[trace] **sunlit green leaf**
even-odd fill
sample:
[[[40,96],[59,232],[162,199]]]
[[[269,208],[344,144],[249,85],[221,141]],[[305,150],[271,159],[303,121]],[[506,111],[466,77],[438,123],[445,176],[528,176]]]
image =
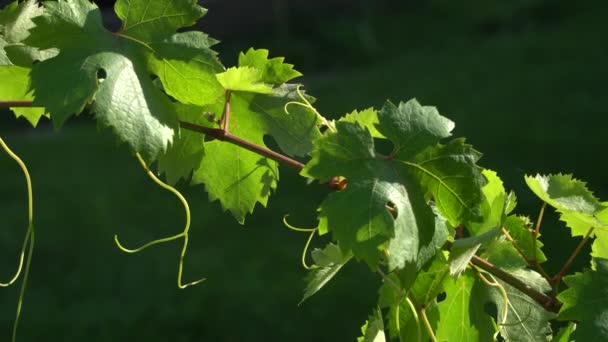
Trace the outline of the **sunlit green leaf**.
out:
[[[251,67],[241,66],[243,67],[236,67],[230,68],[224,72],[217,74],[216,76],[221,85],[227,90],[248,92],[264,94],[272,93],[272,88],[270,85],[263,83],[263,73],[261,70]]]
[[[489,316],[485,314],[483,307],[483,303],[472,290],[475,279],[474,273],[470,270],[465,272],[456,280],[448,276],[445,286],[446,299],[439,303],[439,324],[436,333],[437,339],[441,341],[491,341],[493,330],[493,324]]]
[[[385,342],[386,338],[384,332],[384,325],[380,309],[376,308],[362,327],[361,330],[363,335],[357,339],[357,342]]]
[[[314,263],[317,267],[310,272],[306,279],[307,283],[304,295],[300,303],[301,303],[313,295],[326,285],[352,257],[352,255],[348,253],[344,253],[337,245],[329,243],[324,249],[316,249],[311,252]]]
[[[562,320],[570,320],[578,322],[576,329],[571,337],[577,341],[599,341],[608,340],[608,260],[595,258],[593,261],[595,266],[595,270],[588,270],[564,277],[564,282],[568,286],[567,290],[561,292],[557,297],[563,304],[560,310],[558,318]]]
[[[255,49],[251,48],[246,53],[240,52],[238,64],[242,67],[249,67],[257,69],[262,72],[261,78],[264,83],[279,85],[302,75],[301,73],[293,69],[293,64],[284,63],[284,58],[282,57],[268,58],[269,51],[264,49]]]

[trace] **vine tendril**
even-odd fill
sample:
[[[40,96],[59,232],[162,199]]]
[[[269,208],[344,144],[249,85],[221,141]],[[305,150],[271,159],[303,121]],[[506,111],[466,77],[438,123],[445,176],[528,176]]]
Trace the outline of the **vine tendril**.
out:
[[[503,298],[504,304],[504,308],[500,322],[496,325],[500,326],[504,326],[508,323],[506,323],[508,315],[508,310],[509,302],[508,295],[505,289],[492,275],[488,273],[492,280],[492,281],[488,280],[482,273],[483,271],[485,274],[485,271],[480,270],[476,267],[472,267],[476,270],[478,276],[483,282],[489,286],[497,288],[500,292]],[[493,334],[493,339],[496,341],[500,332],[500,328]]]
[[[295,105],[307,108],[313,111],[322,122],[322,124],[330,129],[330,130],[335,131],[326,118],[319,113],[305,97],[302,93],[301,90],[302,85],[300,83],[296,88],[296,92],[298,96],[302,102],[294,101],[287,102],[284,106],[284,110],[287,114],[291,114],[288,108],[291,105]]]
[[[318,266],[314,264],[309,266],[306,262],[306,257],[308,249],[313,238],[315,234],[318,230],[318,228],[300,228],[290,225],[287,221],[288,214],[283,217],[283,222],[288,229],[298,232],[302,232],[311,233],[304,247],[301,258],[301,262],[303,267],[307,270],[312,270],[318,268]]]
[[[0,283],[0,287],[8,287],[15,283],[18,279],[23,270],[23,279],[19,293],[15,319],[13,326],[12,337],[12,342],[16,341],[16,335],[24,299],[34,247],[35,236],[34,238],[33,211],[33,195],[31,177],[25,164],[7,145],[1,137],[0,139],[0,145],[4,150],[20,167],[23,171],[26,183],[28,202],[28,225],[21,250],[19,262],[16,273],[10,281],[6,283]],[[25,258],[25,269],[23,269],[24,263]],[[27,251],[27,257],[25,257],[26,249]]]
[[[178,265],[177,286],[182,289],[198,284],[206,280],[206,278],[202,278],[198,280],[184,284],[182,283],[183,273],[183,263],[189,240],[189,232],[191,221],[190,209],[187,201],[181,193],[176,189],[157,178],[147,165],[139,153],[135,154],[142,167],[150,178],[160,187],[176,195],[184,207],[186,219],[185,227],[181,233],[168,237],[154,240],[139,247],[134,249],[130,249],[123,246],[120,242],[117,235],[114,235],[114,240],[119,249],[124,252],[132,254],[137,253],[152,246],[159,244],[173,241],[178,239],[183,238],[183,244]]]
[[[412,315],[416,324],[417,330],[417,341],[420,342],[422,341],[422,334],[421,325],[417,310],[414,304],[410,298],[406,295],[405,294],[404,298],[407,303],[412,311]],[[399,328],[398,329],[400,332],[400,325],[398,320],[397,323]]]

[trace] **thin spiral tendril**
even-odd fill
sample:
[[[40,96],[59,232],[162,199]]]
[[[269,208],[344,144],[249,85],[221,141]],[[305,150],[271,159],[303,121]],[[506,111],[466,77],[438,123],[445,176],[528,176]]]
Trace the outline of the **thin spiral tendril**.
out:
[[[19,165],[23,172],[26,182],[28,205],[28,225],[21,250],[18,267],[15,274],[8,283],[0,283],[0,287],[7,287],[15,283],[23,271],[23,279],[19,293],[19,296],[16,311],[15,319],[12,332],[12,342],[16,341],[17,331],[23,304],[28,279],[35,241],[34,233],[33,214],[33,195],[31,177],[29,172],[25,164],[7,145],[1,137],[0,140],[0,145],[9,156]],[[24,264],[25,260],[25,268],[23,268]]]
[[[183,264],[189,241],[189,232],[191,221],[190,209],[187,201],[181,193],[176,189],[160,180],[149,168],[139,153],[135,154],[142,167],[150,178],[160,187],[174,194],[179,199],[183,206],[185,211],[186,221],[185,226],[182,232],[175,235],[154,240],[139,247],[134,249],[126,248],[120,241],[117,235],[114,235],[114,240],[118,248],[123,252],[132,254],[140,252],[152,246],[173,241],[178,239],[183,238],[183,244],[178,265],[177,284],[180,289],[184,289],[190,286],[198,284],[206,280],[206,278],[202,278],[198,280],[184,284],[182,283],[183,273]]]
[[[283,218],[283,222],[288,229],[298,232],[302,232],[311,233],[303,249],[301,260],[302,266],[307,270],[312,270],[318,268],[318,266],[314,264],[309,266],[306,261],[306,257],[308,249],[313,238],[315,234],[318,230],[318,228],[299,228],[292,225],[287,222],[287,217],[290,215],[285,215]]]

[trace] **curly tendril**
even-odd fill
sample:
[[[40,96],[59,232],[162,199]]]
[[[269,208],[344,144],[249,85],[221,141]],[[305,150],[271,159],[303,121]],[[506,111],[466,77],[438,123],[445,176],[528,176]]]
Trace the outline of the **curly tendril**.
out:
[[[28,202],[28,225],[21,250],[18,267],[15,274],[9,282],[5,283],[0,283],[0,287],[8,287],[15,283],[18,279],[23,271],[23,279],[20,290],[16,311],[15,322],[14,320],[12,335],[12,342],[16,341],[16,336],[24,298],[33,253],[35,237],[34,236],[33,213],[33,195],[31,177],[25,164],[6,144],[2,138],[0,138],[0,145],[9,156],[19,165],[23,172],[25,177],[26,183]],[[23,269],[24,263],[25,259],[25,269]]]
[[[508,316],[508,308],[510,304],[507,293],[504,287],[490,274],[475,267],[474,268],[476,271],[478,276],[483,282],[489,286],[497,288],[500,292],[503,298],[504,304],[504,308],[500,322],[497,323],[498,326],[503,326],[507,325],[506,321]],[[497,340],[500,329],[499,329],[494,333],[493,338],[495,341]],[[482,273],[487,273],[492,280],[492,281],[488,280]]]
[[[300,106],[312,110],[322,122],[322,124],[328,128],[333,131],[333,127],[329,124],[328,120],[318,112],[306,98],[301,91],[302,84],[296,86],[296,92],[298,96],[302,102],[294,101],[287,102],[284,106],[284,110],[287,114],[291,114],[289,111],[289,105],[295,105]]]
[[[314,264],[309,266],[306,262],[306,257],[308,249],[313,238],[315,234],[318,230],[318,228],[298,228],[289,224],[287,221],[288,214],[283,217],[283,222],[288,229],[298,232],[311,233],[304,247],[301,258],[301,262],[303,267],[307,270],[312,270],[318,268],[318,266]]]
[[[133,249],[125,248],[120,242],[117,235],[114,235],[114,241],[120,250],[126,253],[138,253],[149,247],[159,244],[173,241],[178,239],[183,238],[183,245],[178,266],[177,284],[180,289],[184,289],[190,286],[198,284],[206,280],[206,277],[192,282],[184,284],[182,283],[183,271],[183,263],[189,240],[189,231],[191,220],[190,209],[187,201],[179,191],[173,187],[163,182],[155,176],[153,172],[149,168],[139,153],[136,153],[136,157],[147,174],[154,182],[162,188],[176,195],[183,205],[185,211],[186,221],[184,229],[181,233],[168,237],[154,240],[140,247]]]

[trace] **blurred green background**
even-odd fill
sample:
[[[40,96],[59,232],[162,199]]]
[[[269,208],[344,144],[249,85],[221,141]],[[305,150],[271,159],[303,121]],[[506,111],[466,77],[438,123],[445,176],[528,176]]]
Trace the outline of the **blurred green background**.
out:
[[[287,230],[281,223],[282,215],[291,213],[290,222],[300,226],[315,226],[315,209],[327,191],[323,186],[308,185],[289,169],[282,169],[281,182],[267,209],[260,207],[241,227],[215,203],[209,203],[203,187],[182,187],[193,211],[190,247],[185,266],[185,281],[204,276],[209,279],[199,286],[178,291],[175,282],[180,243],[165,244],[136,255],[122,254],[111,241],[115,232],[130,246],[181,231],[184,218],[179,202],[149,180],[125,146],[117,145],[109,132],[98,133],[90,117],[73,120],[57,134],[45,123],[33,130],[4,112],[0,119],[0,134],[28,164],[34,183],[37,242],[19,335],[23,341],[353,341],[376,300],[379,281],[363,264],[350,263],[332,283],[299,307],[305,273],[298,260],[307,236]],[[251,47],[269,48],[272,56],[284,56],[306,75],[300,80],[318,100],[316,106],[327,117],[337,117],[356,108],[380,107],[387,98],[397,102],[415,97],[423,104],[437,106],[440,112],[456,122],[455,136],[464,136],[485,155],[480,164],[498,171],[507,188],[518,192],[519,212],[536,217],[540,204],[526,189],[522,176],[527,173],[567,172],[587,181],[598,197],[608,201],[606,150],[608,63],[608,1],[590,0],[577,2],[557,0],[486,0],[350,1],[305,2],[262,1],[246,8],[244,1],[202,1],[210,10],[200,27],[224,42],[217,47],[226,65],[233,65],[238,51]],[[26,224],[26,201],[23,178],[17,166],[0,152],[0,280],[11,277]],[[577,243],[554,215],[548,215],[542,230],[551,273],[557,270]],[[19,287],[0,289],[0,341],[9,339]],[[577,269],[589,265],[584,255],[576,262]],[[327,241],[319,238],[313,244],[319,248]],[[107,25],[116,25],[110,16]]]

